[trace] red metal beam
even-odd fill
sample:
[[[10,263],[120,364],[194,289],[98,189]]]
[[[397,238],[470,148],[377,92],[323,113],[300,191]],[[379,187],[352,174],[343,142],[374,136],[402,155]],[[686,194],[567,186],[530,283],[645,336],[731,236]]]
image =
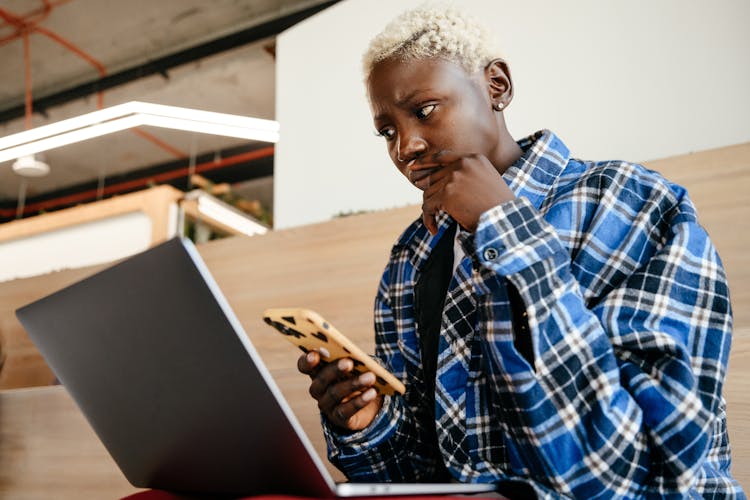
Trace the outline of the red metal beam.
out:
[[[105,197],[142,188],[152,184],[162,183],[182,177],[186,177],[191,173],[189,166],[138,179],[123,182],[107,186],[102,190]],[[25,206],[23,211],[24,215],[90,201],[97,200],[98,189],[85,191],[58,198],[33,203]],[[210,171],[244,162],[255,160],[274,155],[274,146],[269,146],[215,161],[209,161],[196,165],[193,173],[201,173]],[[0,209],[0,218],[11,218],[16,216],[16,209]]]

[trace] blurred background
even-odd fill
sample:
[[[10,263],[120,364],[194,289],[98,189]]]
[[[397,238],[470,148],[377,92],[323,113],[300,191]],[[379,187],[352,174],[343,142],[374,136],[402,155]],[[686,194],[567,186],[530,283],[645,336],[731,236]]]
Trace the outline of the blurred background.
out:
[[[0,137],[129,101],[141,101],[270,119],[275,117],[275,39],[279,33],[335,2],[315,0],[194,1],[24,0],[3,0],[0,4]],[[0,221],[30,216],[166,183],[186,191],[195,184],[184,171],[190,167],[204,179],[192,179],[201,185],[229,183],[233,197],[249,200],[245,208],[270,224],[273,201],[273,144],[155,127],[140,127],[49,150],[36,156],[50,167],[47,174],[39,177],[21,177],[11,168],[12,160],[0,164]]]
[[[116,1],[112,0],[0,0],[0,138],[132,100],[274,120],[281,126],[278,143],[143,126],[37,153],[46,175],[38,177],[20,176],[11,168],[15,159],[0,161],[0,223],[165,183],[187,192],[196,187],[210,191],[271,227],[281,228],[328,220],[339,215],[419,203],[419,194],[392,170],[381,140],[374,137],[358,61],[370,38],[400,11],[421,1],[221,0]],[[750,4],[741,0],[723,0],[710,6],[701,1],[609,2],[582,0],[575,3],[467,0],[455,3],[484,20],[495,32],[502,55],[509,61],[516,86],[514,102],[505,114],[512,133],[519,138],[542,128],[552,128],[581,158],[647,161],[750,141],[750,68],[748,61]]]

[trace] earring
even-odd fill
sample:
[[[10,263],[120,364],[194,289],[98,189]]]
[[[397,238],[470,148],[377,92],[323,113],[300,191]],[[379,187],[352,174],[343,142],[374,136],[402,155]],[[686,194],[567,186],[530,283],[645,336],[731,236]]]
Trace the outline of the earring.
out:
[[[492,108],[496,111],[502,111],[504,107],[504,104],[501,102],[497,103],[493,103]]]

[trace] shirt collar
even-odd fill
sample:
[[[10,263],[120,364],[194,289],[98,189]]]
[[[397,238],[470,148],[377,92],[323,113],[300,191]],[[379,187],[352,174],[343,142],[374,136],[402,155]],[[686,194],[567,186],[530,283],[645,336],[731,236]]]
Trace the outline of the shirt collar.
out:
[[[569,149],[555,134],[548,130],[541,130],[517,142],[523,151],[522,156],[503,174],[503,178],[517,197],[526,197],[535,208],[539,209],[542,203],[566,166],[570,157]]]
[[[434,236],[430,234],[423,222],[421,216],[410,225],[404,232],[396,243],[392,250],[392,254],[398,253],[406,247],[409,260],[416,269],[420,269],[426,261],[435,245],[455,221],[446,212],[440,211],[436,217],[438,232]]]

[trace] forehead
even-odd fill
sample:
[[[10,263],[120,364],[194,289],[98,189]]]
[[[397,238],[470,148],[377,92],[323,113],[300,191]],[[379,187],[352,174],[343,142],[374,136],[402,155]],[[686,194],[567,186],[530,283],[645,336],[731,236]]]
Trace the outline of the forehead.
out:
[[[373,106],[388,103],[401,103],[409,99],[413,94],[423,92],[461,92],[474,85],[476,81],[475,75],[471,75],[459,64],[441,58],[432,58],[412,60],[403,60],[391,58],[377,63],[373,68],[367,81],[368,95]]]

